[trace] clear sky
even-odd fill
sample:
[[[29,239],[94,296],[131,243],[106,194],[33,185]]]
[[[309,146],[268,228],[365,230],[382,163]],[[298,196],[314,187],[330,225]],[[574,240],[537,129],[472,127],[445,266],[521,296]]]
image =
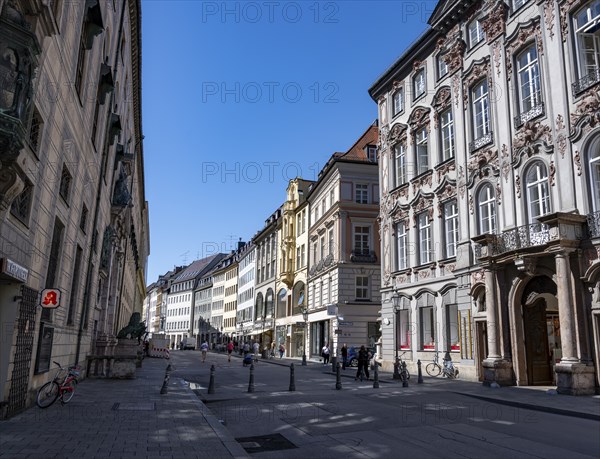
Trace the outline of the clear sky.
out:
[[[142,92],[146,198],[149,202],[150,220],[150,254],[147,283],[153,283],[161,273],[219,251],[228,251],[239,238],[247,242],[263,226],[266,218],[283,203],[288,180],[297,176],[313,181],[333,151],[346,151],[377,117],[376,105],[368,94],[368,88],[427,27],[426,21],[435,7],[436,1],[206,1],[142,0]]]

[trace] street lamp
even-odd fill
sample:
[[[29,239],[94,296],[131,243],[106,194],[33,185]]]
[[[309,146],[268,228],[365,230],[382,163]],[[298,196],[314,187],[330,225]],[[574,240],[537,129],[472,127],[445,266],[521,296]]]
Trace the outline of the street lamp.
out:
[[[306,336],[307,336],[306,332],[308,320],[308,309],[305,305],[302,309],[302,315],[305,323],[304,330],[304,342],[303,349],[302,362],[302,366],[306,366],[307,365],[306,354]]]
[[[263,343],[263,337],[264,333],[266,316],[266,312],[265,312],[261,315],[262,331],[260,341],[261,347]]]
[[[395,316],[394,327],[395,337],[394,341],[395,351],[395,361],[394,366],[393,379],[400,379],[399,367],[398,346],[398,331],[399,315],[401,308],[401,298],[398,294],[394,294],[391,298],[393,303],[393,309]]]

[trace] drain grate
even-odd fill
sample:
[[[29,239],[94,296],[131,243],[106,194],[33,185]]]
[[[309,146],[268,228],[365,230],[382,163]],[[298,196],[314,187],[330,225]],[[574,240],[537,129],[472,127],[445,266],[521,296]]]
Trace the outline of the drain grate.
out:
[[[236,439],[245,450],[249,453],[253,453],[291,449],[298,448],[296,446],[282,435],[278,433],[269,435],[238,438]]]
[[[123,411],[155,411],[155,402],[149,402],[131,403],[127,402],[123,403],[117,402],[112,406],[112,410]]]

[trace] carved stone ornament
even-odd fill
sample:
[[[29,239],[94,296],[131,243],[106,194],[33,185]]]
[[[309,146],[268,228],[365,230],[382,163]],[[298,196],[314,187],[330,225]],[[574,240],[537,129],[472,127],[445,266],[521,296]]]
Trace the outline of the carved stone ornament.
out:
[[[475,214],[474,213],[474,200],[472,195],[470,195],[469,198],[469,210],[471,215]]]
[[[598,92],[597,88],[592,88],[585,92],[582,98],[575,108],[575,112],[570,114],[571,126],[570,137],[572,141],[577,141],[583,134],[600,125],[600,95]]]
[[[459,75],[454,75],[452,79],[452,85],[454,97],[454,102],[456,107],[458,108],[459,101],[459,97],[460,79]]]
[[[487,16],[481,21],[481,25],[486,37],[487,43],[493,42],[496,38],[505,33],[506,27],[506,22],[508,15],[508,6],[503,1],[499,1]]]
[[[397,123],[392,126],[390,131],[389,138],[389,143],[391,147],[402,141],[406,142],[406,134],[407,126],[401,123]]]
[[[455,171],[456,168],[454,160],[446,163],[437,169],[437,179],[438,183],[442,183],[442,178],[447,177],[449,173]]]
[[[459,37],[454,40],[454,42],[449,45],[447,50],[442,57],[442,58],[448,67],[448,73],[452,74],[452,73],[463,68],[464,60],[464,56],[467,46],[463,39]]]
[[[429,133],[430,118],[429,117],[430,109],[422,107],[418,107],[413,110],[410,116],[408,121],[411,131],[414,136],[419,128],[426,127]]]
[[[557,137],[556,142],[555,142],[558,148],[559,153],[561,154],[561,158],[565,159],[564,158],[565,153],[567,145],[567,140],[566,136],[562,133],[560,133]]]
[[[465,193],[466,189],[466,181],[463,167],[459,165],[458,174],[458,192],[461,199],[464,198]]]
[[[432,182],[433,172],[429,171],[430,172],[425,175],[421,176],[411,181],[413,188],[413,193],[415,193],[426,185],[430,187],[432,186]]]
[[[484,283],[485,281],[485,274],[484,270],[482,270],[472,273],[471,274],[471,284],[474,285],[478,283]]]
[[[549,182],[551,186],[555,186],[555,179],[556,169],[554,161],[551,161],[549,165]]]
[[[519,165],[525,156],[529,157],[538,154],[542,151],[549,153],[553,151],[552,140],[552,135],[550,127],[542,124],[541,122],[531,120],[524,123],[519,129],[513,141],[513,154],[512,163],[515,167]]]
[[[502,149],[501,158],[502,156],[501,169],[502,175],[506,181],[504,182],[508,182],[509,175],[511,167],[510,165],[509,158],[508,148],[506,144],[502,144]]]
[[[415,72],[422,68],[424,63],[420,60],[416,60],[414,61],[413,62],[413,72]]]
[[[532,37],[535,37],[535,41],[539,56],[544,54],[541,28],[539,18],[539,16],[524,24],[520,24],[514,32],[506,40],[505,46],[506,54],[506,64],[507,79],[510,80],[512,76],[512,68],[513,56],[518,49],[522,48],[525,43],[531,41]]]
[[[379,129],[378,144],[378,150],[384,152],[388,149],[389,143],[389,128],[386,124],[385,126],[383,126]]]
[[[449,200],[456,197],[456,186],[450,183],[448,183],[440,189],[436,190],[437,198],[438,196],[438,201],[441,203]]]
[[[384,280],[384,284],[385,286],[389,286],[390,285],[391,277],[391,273],[389,267],[386,267],[384,271],[383,280]]]
[[[560,21],[562,41],[566,42],[568,34],[570,13],[585,2],[582,0],[565,0],[560,7]]]
[[[493,54],[494,64],[496,68],[497,75],[499,78],[501,71],[501,55],[502,57],[501,48],[501,43],[500,41],[496,41],[493,45]]]
[[[501,184],[499,179],[496,184],[496,194],[497,204],[500,206],[502,203],[502,197]]]
[[[553,40],[554,32],[554,21],[555,19],[554,0],[546,0],[544,6],[544,20],[548,33],[550,40]]]
[[[467,165],[467,180],[466,185],[470,188],[481,179],[488,177],[495,177],[499,175],[499,163],[497,150],[484,150],[479,152],[471,158]]]
[[[564,121],[564,117],[560,114],[558,114],[556,120],[556,126],[557,130],[563,130],[565,127]]]
[[[440,113],[446,109],[451,106],[451,89],[447,86],[442,86],[436,93],[431,104],[436,113]],[[436,124],[437,122],[437,116],[436,118]]]
[[[476,62],[471,65],[463,79],[463,103],[465,110],[468,106],[469,98],[469,88],[476,82],[487,76],[490,93],[492,88],[493,82],[491,78],[491,66],[489,56],[484,59]]]
[[[521,196],[521,180],[519,175],[516,175],[515,180],[516,191],[516,195],[519,199]]]
[[[582,171],[581,158],[579,152],[580,151],[575,150],[574,155],[574,162],[577,169],[577,175],[581,177]]]

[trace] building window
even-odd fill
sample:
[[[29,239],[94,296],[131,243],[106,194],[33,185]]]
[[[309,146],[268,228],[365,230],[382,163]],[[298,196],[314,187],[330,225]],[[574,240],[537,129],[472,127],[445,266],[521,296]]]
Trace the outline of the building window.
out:
[[[489,184],[485,184],[480,190],[478,194],[478,210],[479,234],[495,234],[496,230],[496,206],[495,195],[492,186]]]
[[[428,212],[423,212],[417,216],[418,224],[419,246],[419,264],[425,264],[431,262],[433,257],[432,248],[432,238],[431,223],[429,219]]]
[[[600,0],[594,0],[577,12],[574,17],[575,43],[579,78],[586,80],[576,83],[575,93],[580,92],[600,81]]]
[[[479,139],[484,137],[490,133],[490,123],[489,102],[488,83],[486,78],[477,83],[473,88],[471,93],[472,97],[473,129],[474,139]]]
[[[513,0],[512,4],[513,7],[513,11],[516,11],[524,5],[529,0]]]
[[[425,69],[419,69],[413,78],[413,93],[414,95],[413,100],[420,98],[424,94],[426,90]]]
[[[595,144],[596,148],[591,148],[590,151],[591,152],[589,162],[589,171],[593,210],[596,212],[600,211],[600,149],[598,143],[600,139],[596,138]]]
[[[417,174],[419,175],[428,171],[429,170],[428,151],[428,136],[427,129],[424,127],[417,132],[416,137],[416,148],[417,170]]]
[[[454,157],[454,153],[455,145],[454,140],[454,132],[453,115],[451,109],[447,109],[439,115],[440,119],[440,123],[441,129],[440,129],[442,152],[442,162]]]
[[[334,205],[335,199],[335,192],[333,188],[330,191],[330,206],[332,207]]]
[[[301,247],[297,247],[296,252],[296,263],[297,269],[300,269],[302,267],[301,262]]]
[[[356,296],[356,300],[359,301],[369,300],[369,276],[356,276],[356,290],[355,288]]]
[[[433,307],[423,307],[419,309],[420,318],[420,322],[421,348],[424,350],[435,350],[435,329],[434,314]]]
[[[410,310],[406,309],[398,312],[397,316],[396,316],[399,322],[398,327],[398,331],[399,335],[397,338],[397,342],[400,350],[405,350],[411,348],[411,335],[410,314]]]
[[[446,305],[446,349],[452,351],[456,351],[460,350],[459,330],[458,329],[459,324],[458,315],[458,306],[454,304],[455,305]]]
[[[547,170],[543,163],[536,162],[527,169],[526,180],[527,200],[529,223],[536,223],[537,217],[547,214],[550,210],[550,199]]]
[[[485,38],[483,30],[479,21],[474,19],[468,26],[469,48],[472,48],[482,41]]]
[[[325,238],[326,237],[322,236],[320,238],[320,260],[323,260],[325,257]]]
[[[86,35],[86,23],[84,20],[81,30],[79,43],[75,77],[75,88],[78,94],[81,96],[83,83],[85,65],[86,55],[85,37]]]
[[[451,201],[444,204],[444,222],[445,244],[445,258],[456,257],[456,246],[458,238],[458,216],[457,201]]]
[[[445,54],[441,54],[437,56],[437,63],[438,79],[440,79],[447,75],[449,70],[447,64],[445,60]]]
[[[367,204],[368,202],[368,185],[366,184],[356,184],[355,187],[355,202],[358,203],[363,204]]]
[[[37,154],[39,149],[39,145],[41,138],[43,127],[43,121],[37,109],[38,108],[34,108],[32,118],[31,125],[29,133],[29,144],[33,152]]]
[[[329,255],[333,255],[334,251],[334,230],[332,229],[330,229],[328,233],[329,241]]]
[[[33,195],[33,186],[29,183],[26,182],[24,188],[18,196],[12,201],[10,211],[12,215],[22,222],[23,224],[27,225],[28,223]]]
[[[88,210],[84,203],[83,205],[81,214],[79,226],[81,230],[85,233],[86,233],[86,229],[88,217]]]
[[[370,250],[370,226],[354,226],[354,249],[356,253],[368,255]]]
[[[58,269],[61,256],[61,249],[64,231],[65,227],[57,217],[55,220],[51,245],[49,254],[47,271],[45,283],[45,288],[55,288],[59,285],[57,283],[58,277]],[[52,321],[52,309],[44,308],[42,312],[41,319],[43,321]]]
[[[372,145],[368,145],[370,146],[367,146],[367,160],[370,162],[376,162],[377,160],[377,147]],[[333,204],[333,199],[332,202]]]
[[[393,93],[392,100],[393,112],[393,116],[395,116],[400,113],[404,110],[404,99],[403,88],[399,88]]]
[[[401,142],[396,144],[394,148],[395,171],[394,180],[395,178],[394,186],[396,187],[401,185],[407,182],[407,165],[406,150],[406,146],[405,142]]]
[[[63,165],[63,167],[61,175],[61,179],[59,187],[59,192],[60,196],[64,199],[64,201],[68,203],[70,195],[72,183],[72,177],[66,165]]]
[[[542,101],[538,59],[536,47],[534,43],[517,56],[517,63],[519,87],[519,105],[520,113],[527,113],[540,105]]]
[[[396,224],[396,270],[403,270],[408,268],[408,238],[407,227],[406,222],[403,221]]]

